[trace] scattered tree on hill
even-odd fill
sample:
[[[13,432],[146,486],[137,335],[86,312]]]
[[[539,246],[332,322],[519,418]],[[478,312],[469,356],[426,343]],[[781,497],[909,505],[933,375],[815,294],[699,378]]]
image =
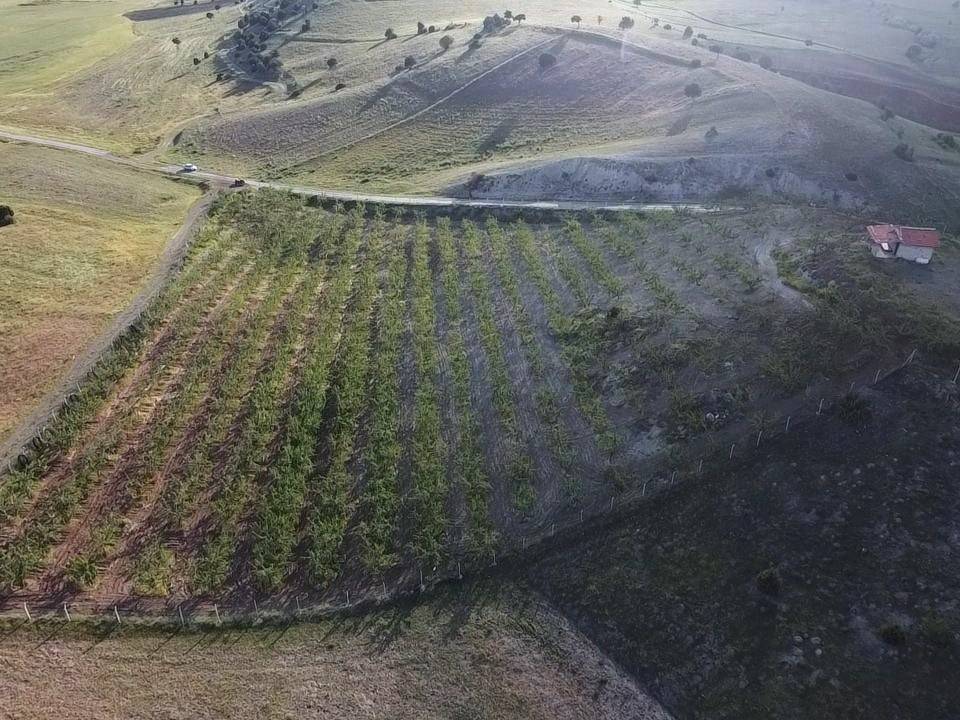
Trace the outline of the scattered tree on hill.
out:
[[[193,60],[193,64],[194,66],[198,66],[201,62],[200,58],[196,57],[194,57]]]
[[[210,55],[208,51],[204,51],[203,56],[204,59],[209,59]]]
[[[513,19],[519,24],[523,22],[523,21],[527,19],[525,13],[520,13],[522,14],[515,15]]]
[[[426,27],[424,23],[418,20],[417,25],[417,33],[418,35],[423,34],[425,34],[427,31]]]
[[[920,61],[922,54],[922,49],[920,45],[914,44],[909,46],[905,53],[906,57],[912,61]]]
[[[807,39],[806,41],[805,39],[805,46],[807,47],[811,47],[813,46],[813,42],[811,39]]]
[[[343,82],[338,82],[335,86],[334,90],[337,91],[344,89],[347,85]]]
[[[396,34],[392,28],[387,28],[384,33],[386,40],[391,40],[397,38]]]
[[[764,69],[769,70],[772,68],[773,62],[771,57],[767,55],[761,55],[758,59],[758,64]]]
[[[311,29],[311,23],[309,19],[307,19],[302,23],[301,28],[301,32],[304,33],[309,32]]]
[[[433,33],[437,31],[437,27],[434,25],[430,25],[428,28],[428,33]]]
[[[631,17],[627,16],[623,16],[620,21],[618,26],[620,30],[625,31],[633,27],[635,23]]]
[[[452,45],[454,41],[452,37],[448,35],[444,35],[439,39],[439,44],[444,51],[448,50]]]
[[[685,86],[684,91],[685,95],[691,98],[697,98],[702,94],[702,90],[700,85],[696,83],[691,83]]]
[[[597,24],[602,26],[603,18],[601,15],[598,15],[597,18]]]
[[[659,18],[653,18],[652,23],[652,27],[658,27],[660,23],[660,22]]]
[[[326,64],[329,70],[331,71],[337,67],[338,62],[336,58],[331,57],[327,59]]]
[[[214,17],[214,13],[210,12],[207,12],[205,15],[208,20],[212,20]]]
[[[539,65],[541,70],[544,71],[556,65],[558,59],[553,55],[549,53],[542,53],[539,57]]]
[[[914,160],[915,151],[913,147],[905,143],[899,143],[894,149],[894,154],[901,159],[908,162],[913,162]]]
[[[709,140],[716,138],[720,134],[715,126],[711,126],[705,135],[705,138]]]
[[[0,205],[0,227],[6,226],[12,224],[14,221],[14,211],[10,206],[4,205]]]
[[[175,46],[179,47],[181,43],[181,41],[179,37],[172,37],[172,42]]]
[[[688,39],[692,37],[694,32],[692,27],[691,26],[687,26],[684,31],[683,36],[684,39]]]
[[[503,14],[503,17],[509,20],[513,20],[513,14],[511,10],[505,10]]]
[[[671,30],[672,30],[672,25],[668,23],[663,25],[663,29],[668,31]]]
[[[710,45],[708,49],[712,52],[716,54],[717,58],[719,58],[720,53],[721,55],[722,50],[721,46],[720,46],[716,44],[712,44],[714,45]]]
[[[573,15],[571,18],[571,23],[573,23],[577,24],[578,29],[581,27],[582,19],[579,15]]]
[[[416,64],[416,59],[412,56],[407,56],[404,60],[404,68],[408,69],[414,67]]]

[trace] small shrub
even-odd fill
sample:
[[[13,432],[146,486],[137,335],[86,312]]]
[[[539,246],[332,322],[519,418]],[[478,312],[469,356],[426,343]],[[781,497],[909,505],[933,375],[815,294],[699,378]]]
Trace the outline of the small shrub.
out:
[[[882,121],[887,121],[895,117],[896,117],[894,112],[888,108],[884,108],[881,117]]]
[[[418,21],[417,24],[417,35],[425,34],[427,31],[426,25],[420,21]]]
[[[416,59],[412,56],[407,56],[404,60],[404,68],[407,69],[413,68],[416,64]]]
[[[757,574],[755,581],[757,589],[764,594],[772,596],[779,595],[782,589],[782,580],[779,571],[776,567],[770,567]]]
[[[338,82],[335,86],[335,91],[338,91],[343,89],[346,88],[346,84],[343,82]]]
[[[337,66],[338,60],[332,57],[327,59],[326,64],[329,70],[334,70]]]
[[[701,96],[702,92],[701,86],[696,83],[689,83],[684,89],[685,95],[691,98],[696,98]]]
[[[428,33],[433,33],[437,31],[437,27],[434,25],[430,25],[428,28]]]
[[[440,38],[439,43],[440,47],[445,51],[448,50],[452,46],[454,41],[452,37],[448,35],[445,35]]]
[[[384,37],[388,40],[396,39],[397,35],[392,28],[387,28],[384,33]]]
[[[672,24],[671,24],[668,23],[663,25],[663,29],[667,31],[672,30]]]
[[[14,221],[14,211],[10,206],[4,205],[0,205],[0,227],[6,226],[12,224]]]
[[[861,425],[869,419],[870,415],[870,409],[868,401],[856,393],[849,392],[841,398],[838,407],[838,416],[844,422],[850,425]]]
[[[618,26],[620,30],[625,31],[633,27],[635,23],[631,17],[627,16],[623,16],[620,21]]]
[[[805,46],[808,47],[812,47],[813,45],[813,41],[809,39],[805,40]]]
[[[915,151],[913,147],[905,143],[899,143],[894,149],[894,154],[899,158],[907,162],[914,162]]]
[[[556,57],[549,53],[542,53],[539,57],[538,61],[540,69],[544,71],[556,65],[557,61]]]
[[[906,643],[907,638],[905,630],[898,624],[894,623],[887,623],[880,628],[879,635],[882,640],[889,645],[894,646],[900,646]]]
[[[684,31],[683,36],[684,39],[688,39],[692,37],[694,32],[692,27],[691,26],[687,26]]]
[[[711,126],[705,135],[705,138],[709,140],[715,138],[720,134],[715,126]]]
[[[846,172],[845,175],[846,179],[851,182],[855,182],[858,181],[858,174],[854,172]]]
[[[920,45],[913,44],[909,46],[905,53],[906,57],[912,61],[917,62],[921,60],[922,56],[922,49]]]

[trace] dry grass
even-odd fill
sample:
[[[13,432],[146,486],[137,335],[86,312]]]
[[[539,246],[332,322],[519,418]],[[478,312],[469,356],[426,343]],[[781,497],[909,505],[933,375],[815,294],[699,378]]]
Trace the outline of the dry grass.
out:
[[[0,175],[4,202],[16,209],[16,223],[0,230],[0,305],[4,308],[0,321],[0,437],[4,436],[58,378],[78,353],[128,304],[196,196],[194,189],[93,158],[39,148],[0,143]]]

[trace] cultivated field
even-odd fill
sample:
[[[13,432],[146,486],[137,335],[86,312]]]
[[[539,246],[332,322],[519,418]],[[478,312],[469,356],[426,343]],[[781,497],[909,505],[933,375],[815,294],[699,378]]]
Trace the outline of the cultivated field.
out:
[[[951,357],[958,347],[955,323],[931,310],[917,328],[890,321],[925,306],[886,295],[892,281],[863,263],[862,252],[829,216],[785,210],[712,218],[680,213],[523,219],[400,218],[378,211],[312,209],[291,196],[264,191],[226,196],[194,247],[184,272],[106,359],[40,442],[38,455],[3,482],[0,583],[42,599],[66,593],[169,596],[299,593],[326,599],[350,588],[359,598],[464,564],[483,565],[556,523],[607,506],[608,500],[666,473],[685,472],[716,445],[788,413],[810,394],[843,385],[850,374],[897,357],[918,342],[931,357]],[[843,274],[811,299],[780,282],[771,252],[792,285],[803,287],[806,260],[776,250],[789,228],[821,244],[828,238]]]
[[[0,142],[0,199],[16,211],[16,223],[0,229],[0,307],[0,344],[5,349],[0,355],[0,445],[14,428],[62,378],[76,359],[83,358],[94,339],[128,306],[140,290],[148,284],[152,270],[199,193],[191,187],[94,158],[47,149]]]

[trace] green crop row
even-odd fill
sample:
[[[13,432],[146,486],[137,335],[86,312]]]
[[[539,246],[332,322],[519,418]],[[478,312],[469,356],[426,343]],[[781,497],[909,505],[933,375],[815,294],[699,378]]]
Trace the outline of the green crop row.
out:
[[[446,531],[445,504],[448,488],[444,462],[445,452],[442,436],[438,389],[439,368],[437,338],[437,322],[429,262],[429,230],[424,222],[420,220],[415,227],[412,257],[412,297],[413,345],[416,373],[416,386],[414,398],[414,427],[412,441],[412,467],[413,495],[417,516],[417,523],[412,541],[414,553],[420,562],[428,566],[436,566],[441,562]]]
[[[379,212],[368,234],[366,252],[360,265],[351,304],[349,318],[345,325],[335,366],[336,415],[332,419],[328,468],[312,489],[307,522],[307,569],[310,579],[317,584],[327,583],[338,574],[340,566],[340,550],[350,516],[350,498],[352,482],[348,464],[353,455],[360,418],[367,404],[369,383],[371,379],[371,343],[373,310],[378,288],[378,279],[384,248],[384,223]]]
[[[399,435],[400,419],[400,395],[398,370],[400,363],[403,330],[406,259],[406,232],[402,229],[394,235],[386,281],[379,309],[376,332],[376,352],[374,356],[370,392],[371,415],[369,425],[369,437],[366,454],[367,478],[361,501],[361,521],[358,528],[364,564],[373,572],[381,572],[396,561],[395,539],[399,510],[399,481],[398,472],[402,449]]]
[[[615,298],[619,298],[625,290],[623,282],[612,273],[602,253],[588,238],[580,222],[575,217],[567,217],[564,226],[566,236],[586,262],[594,278]]]
[[[492,396],[499,415],[506,439],[509,468],[514,504],[520,512],[527,513],[532,508],[535,496],[532,480],[533,475],[529,460],[523,456],[522,448],[524,444],[514,399],[503,342],[496,320],[491,284],[483,261],[483,253],[477,228],[471,221],[464,221],[462,225],[463,252],[466,260],[468,277],[474,300],[479,329],[480,340],[486,357],[492,384]]]
[[[314,321],[320,329],[312,339],[303,372],[272,470],[270,487],[262,503],[255,527],[252,564],[255,581],[262,590],[274,590],[281,585],[286,575],[291,554],[298,537],[299,522],[307,488],[307,481],[314,468],[317,436],[323,422],[331,366],[338,346],[345,305],[351,293],[355,274],[354,264],[363,238],[363,209],[358,207],[353,213],[342,242],[337,249],[337,263],[321,298],[321,303]]]
[[[492,557],[497,541],[497,534],[490,515],[490,485],[484,465],[483,453],[480,444],[481,430],[472,405],[470,385],[470,363],[461,327],[463,320],[463,310],[460,298],[460,278],[458,270],[457,252],[449,219],[442,218],[437,221],[436,236],[439,261],[438,266],[448,324],[447,335],[444,339],[450,356],[453,379],[453,390],[458,422],[458,439],[456,447],[451,449],[451,464],[454,469],[456,481],[464,490],[470,519],[467,538],[467,546],[470,553],[482,558]]]

